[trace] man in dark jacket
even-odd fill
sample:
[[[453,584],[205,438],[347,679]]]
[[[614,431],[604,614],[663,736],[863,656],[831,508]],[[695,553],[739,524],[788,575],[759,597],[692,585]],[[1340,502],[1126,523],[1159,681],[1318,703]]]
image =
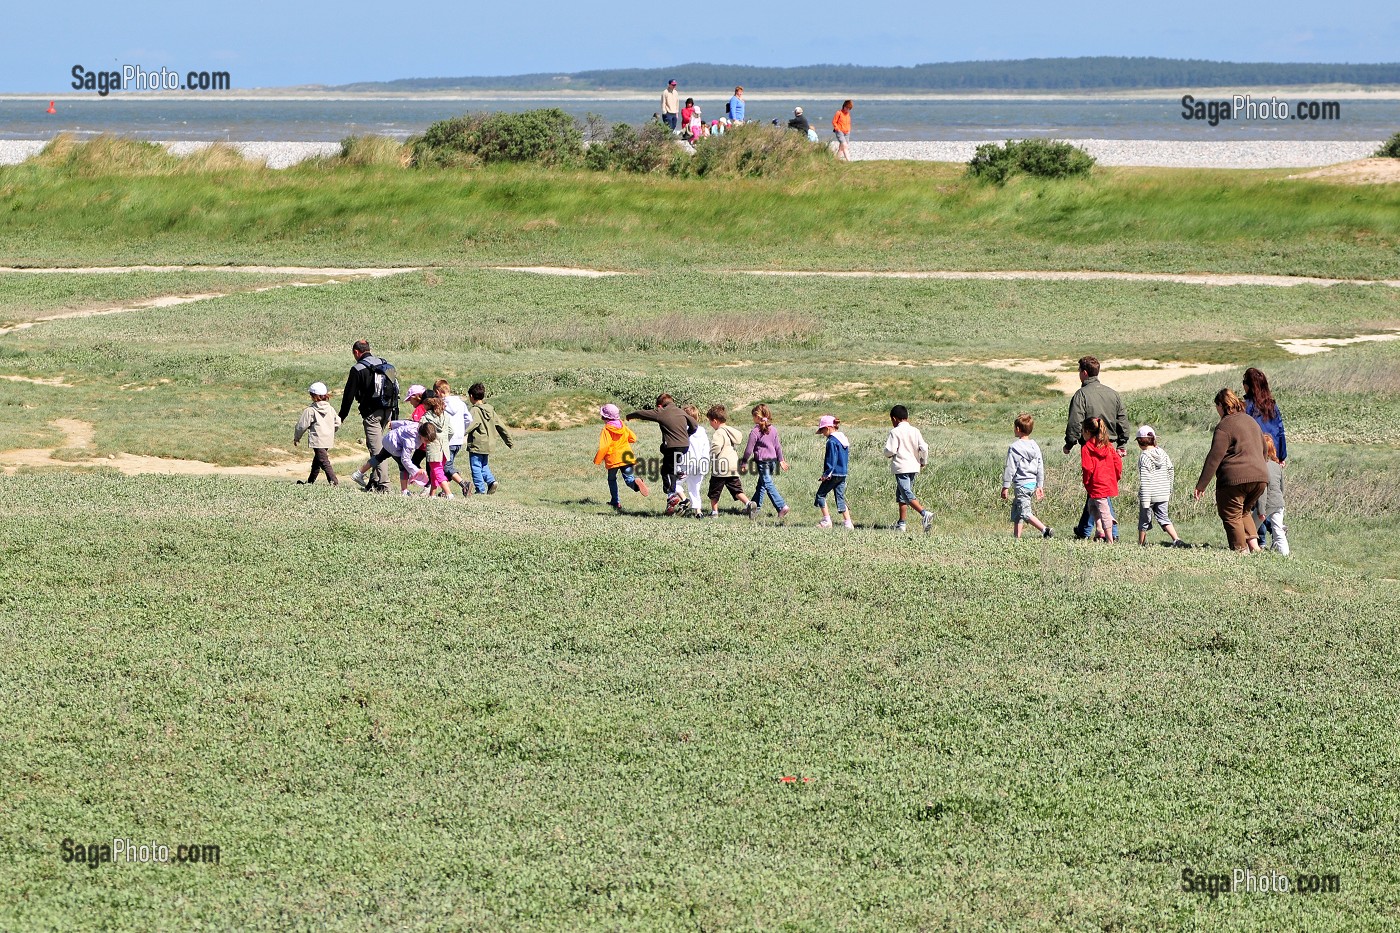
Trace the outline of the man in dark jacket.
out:
[[[1119,394],[1111,388],[1099,382],[1100,362],[1094,356],[1085,356],[1078,361],[1081,386],[1072,397],[1065,434],[1064,454],[1069,455],[1076,446],[1082,443],[1083,421],[1099,416],[1111,430],[1120,457],[1125,456],[1131,428],[1125,406]],[[1093,534],[1093,523],[1087,499],[1075,532],[1077,538],[1087,539]],[[1112,537],[1118,538],[1116,513]]]
[[[364,429],[366,445],[371,454],[376,455],[382,451],[382,441],[390,423],[397,415],[397,405],[385,407],[377,393],[376,367],[385,362],[372,354],[368,341],[361,339],[352,344],[352,353],[356,361],[349,372],[343,393],[339,415],[344,422],[353,403],[358,403]],[[389,479],[389,457],[376,467],[365,488],[374,492],[387,492]]]
[[[636,411],[627,415],[627,420],[642,420],[654,422],[660,426],[662,433],[660,452],[662,460],[661,473],[663,488],[668,496],[668,512],[674,508],[670,501],[671,496],[676,493],[677,475],[681,472],[680,462],[689,448],[689,435],[698,430],[698,424],[678,407],[670,394],[663,393],[656,399],[656,408]]]
[[[804,114],[803,108],[799,106],[793,109],[793,118],[786,123],[788,127],[798,131],[806,136],[810,129],[810,124]]]

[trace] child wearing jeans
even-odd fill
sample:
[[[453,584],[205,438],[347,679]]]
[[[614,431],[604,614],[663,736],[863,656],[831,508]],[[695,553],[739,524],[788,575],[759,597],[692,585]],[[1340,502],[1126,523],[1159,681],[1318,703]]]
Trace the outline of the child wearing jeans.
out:
[[[493,406],[484,401],[487,393],[483,384],[478,382],[469,387],[468,396],[472,404],[472,424],[468,431],[467,440],[472,482],[475,492],[495,494],[499,484],[487,463],[494,444],[494,435],[498,435],[508,448],[513,448],[513,440],[507,428],[499,420]]]
[[[1015,417],[1013,424],[1014,441],[1009,447],[1003,473],[1002,500],[1006,501],[1014,488],[1014,498],[1011,513],[1014,538],[1021,539],[1024,522],[1028,522],[1047,539],[1053,537],[1053,531],[1034,515],[1034,502],[1044,498],[1044,466],[1042,453],[1037,443],[1030,438],[1034,425],[1034,417],[1026,412]]]
[[[711,443],[711,473],[708,491],[711,517],[718,517],[718,502],[723,491],[728,490],[732,498],[741,504],[747,514],[750,501],[743,491],[738,472],[738,444],[742,438],[739,430],[727,424],[727,408],[722,405],[713,405],[707,412],[707,418],[714,433]]]
[[[1112,437],[1103,418],[1093,417],[1083,421],[1083,442],[1081,452],[1081,463],[1084,486],[1089,499],[1090,516],[1094,519],[1094,539],[1113,543],[1113,520],[1108,501],[1118,494],[1118,485],[1123,468],[1122,460],[1112,442]]]
[[[297,484],[314,484],[319,474],[324,472],[329,483],[333,486],[338,486],[338,480],[330,460],[328,451],[333,448],[336,429],[342,424],[341,419],[329,403],[329,391],[323,382],[314,382],[308,390],[312,403],[303,410],[296,424],[294,434],[294,446],[298,446],[303,435],[307,435],[313,454],[313,461],[308,479]]]
[[[890,461],[891,469],[896,479],[896,501],[898,508],[898,521],[891,527],[898,532],[905,532],[907,510],[912,507],[921,517],[924,533],[929,532],[934,515],[921,504],[914,494],[914,479],[923,467],[927,465],[929,448],[920,431],[908,423],[908,411],[905,405],[894,405],[890,412],[891,428],[884,446],[884,454]]]
[[[604,423],[593,462],[607,467],[610,497],[609,504],[616,511],[621,511],[618,483],[619,474],[626,486],[645,497],[650,493],[643,479],[634,476],[633,467],[636,459],[630,445],[638,441],[635,433],[623,422],[619,407],[610,403],[600,407],[600,416]]]
[[[1146,546],[1148,533],[1151,529],[1154,517],[1162,531],[1166,532],[1176,547],[1189,547],[1178,536],[1168,515],[1168,506],[1174,482],[1174,466],[1167,452],[1156,444],[1155,431],[1150,425],[1142,425],[1137,432],[1137,439],[1141,452],[1139,463],[1139,546]]]
[[[1286,536],[1283,470],[1273,438],[1267,432],[1263,436],[1263,449],[1268,471],[1268,483],[1265,494],[1256,505],[1254,514],[1259,532],[1259,545],[1261,549],[1265,548],[1268,534],[1273,534],[1273,548],[1286,558],[1290,553],[1290,547]]]
[[[778,432],[772,421],[771,412],[766,404],[758,404],[751,410],[754,426],[750,432],[745,450],[739,461],[741,471],[750,459],[755,462],[758,475],[757,485],[747,511],[751,517],[757,517],[761,509],[764,493],[769,496],[779,518],[786,516],[790,510],[777,489],[773,478],[774,474],[788,470],[788,464],[784,458]]]
[[[855,528],[845,498],[846,484],[849,472],[849,440],[839,429],[839,423],[833,416],[825,415],[819,418],[816,433],[826,438],[822,472],[813,504],[821,510],[822,518],[818,524],[818,528],[829,529],[834,525],[826,502],[828,494],[834,494],[836,511],[842,515],[847,531]]]

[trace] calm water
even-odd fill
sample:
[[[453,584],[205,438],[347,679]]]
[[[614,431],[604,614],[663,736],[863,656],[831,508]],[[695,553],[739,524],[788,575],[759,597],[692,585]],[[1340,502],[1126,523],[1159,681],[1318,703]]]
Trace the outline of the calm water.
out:
[[[55,115],[46,115],[47,102],[0,100],[0,139],[46,139],[63,130],[80,134],[112,133],[150,139],[261,141],[337,141],[346,136],[371,133],[402,137],[420,132],[431,122],[477,109],[519,110],[556,105],[581,118],[592,110],[609,122],[644,122],[658,107],[653,101],[452,101],[368,100],[344,101],[210,101],[152,98],[60,100]],[[968,100],[964,101],[857,100],[853,118],[853,137],[874,141],[992,139],[1044,136],[1071,138],[1228,140],[1381,140],[1400,130],[1400,101],[1341,101],[1340,121],[1224,121],[1215,127],[1183,119],[1178,101],[1115,99],[1059,101]],[[793,107],[802,105],[815,126],[824,132],[841,99],[815,96],[747,103],[749,118],[787,120]],[[697,98],[706,120],[723,115],[724,98]]]

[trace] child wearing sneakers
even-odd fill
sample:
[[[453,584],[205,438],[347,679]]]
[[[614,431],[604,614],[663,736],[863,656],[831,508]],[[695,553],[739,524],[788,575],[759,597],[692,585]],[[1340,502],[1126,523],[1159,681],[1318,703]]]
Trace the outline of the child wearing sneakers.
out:
[[[788,465],[784,457],[777,429],[773,424],[771,412],[766,404],[757,404],[751,411],[754,426],[751,430],[744,453],[738,462],[742,470],[750,459],[755,462],[758,480],[752,500],[747,511],[751,517],[757,517],[765,494],[770,498],[779,518],[786,516],[790,510],[779,492],[773,479],[774,475],[787,470]]]
[[[1047,539],[1053,537],[1053,530],[1034,515],[1034,502],[1044,498],[1044,466],[1042,453],[1037,443],[1030,438],[1034,425],[1034,417],[1026,412],[1014,418],[1013,429],[1015,439],[1009,447],[1003,473],[1002,500],[1007,500],[1012,489],[1015,490],[1011,514],[1014,538],[1021,539],[1024,522],[1028,522]]]
[[[599,412],[604,424],[601,430],[596,454],[593,463],[607,467],[610,497],[609,504],[616,511],[621,512],[618,484],[619,474],[627,486],[645,498],[649,493],[646,483],[641,479],[634,476],[633,466],[637,460],[630,446],[637,441],[637,435],[623,422],[619,407],[612,403],[601,406]]]
[[[1273,438],[1269,433],[1263,435],[1263,447],[1268,473],[1268,482],[1265,495],[1260,498],[1255,508],[1255,518],[1259,533],[1259,547],[1264,549],[1269,532],[1273,534],[1273,548],[1286,558],[1290,553],[1290,546],[1286,537],[1283,470]]]
[[[1118,495],[1119,483],[1123,470],[1122,460],[1112,442],[1112,435],[1104,419],[1098,416],[1084,420],[1082,427],[1084,440],[1081,449],[1081,462],[1083,482],[1089,501],[1090,516],[1094,519],[1093,539],[1113,543],[1113,521],[1109,501]]]
[[[325,383],[315,382],[309,386],[308,392],[311,398],[311,404],[303,410],[296,424],[294,434],[294,446],[298,446],[303,435],[307,435],[309,445],[313,452],[313,461],[308,479],[297,484],[314,484],[320,472],[324,472],[329,483],[333,486],[339,486],[338,480],[331,463],[328,452],[334,445],[335,431],[343,421],[328,402],[329,393]]]
[[[1174,466],[1167,452],[1156,444],[1155,432],[1151,425],[1143,425],[1138,429],[1137,440],[1141,453],[1139,464],[1139,545],[1146,546],[1148,533],[1151,529],[1154,517],[1162,531],[1166,532],[1176,547],[1189,547],[1178,536],[1168,515],[1168,506],[1174,483]]]
[[[749,511],[750,500],[743,491],[738,471],[739,452],[737,446],[742,439],[741,431],[727,424],[727,408],[722,405],[714,405],[707,411],[706,416],[714,433],[711,443],[711,471],[708,492],[711,517],[718,517],[718,502],[723,491],[728,490],[732,498],[743,506],[745,512]]]
[[[836,511],[842,515],[845,529],[852,530],[854,526],[845,498],[846,484],[849,472],[849,439],[838,429],[839,423],[833,416],[824,415],[819,418],[816,433],[826,438],[822,472],[813,504],[821,510],[822,517],[817,527],[825,529],[833,528],[833,524],[826,500],[828,494],[834,493]]]
[[[499,419],[493,407],[485,401],[487,393],[483,383],[477,382],[470,386],[468,393],[471,404],[472,423],[467,432],[467,447],[469,456],[472,485],[477,493],[495,493],[499,485],[488,464],[488,459],[494,444],[494,435],[498,435],[508,448],[513,448],[513,440],[509,431]]]
[[[890,412],[891,428],[884,447],[884,454],[890,461],[891,469],[896,479],[896,501],[898,508],[898,519],[892,529],[901,532],[905,532],[907,510],[911,507],[921,516],[924,533],[928,532],[933,520],[932,512],[924,507],[915,496],[913,486],[915,477],[928,462],[929,449],[919,430],[908,423],[908,411],[905,405],[894,405]]]
[[[698,429],[689,435],[689,443],[682,461],[682,471],[691,511],[696,518],[703,518],[707,514],[702,508],[702,484],[710,469],[711,447],[709,435],[702,429]],[[694,404],[683,405],[682,410],[689,420],[699,423],[699,410]]]

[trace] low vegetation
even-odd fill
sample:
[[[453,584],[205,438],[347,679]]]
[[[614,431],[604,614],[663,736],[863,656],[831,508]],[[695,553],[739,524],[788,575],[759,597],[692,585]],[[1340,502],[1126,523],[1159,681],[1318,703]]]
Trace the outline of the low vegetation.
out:
[[[1375,157],[1396,158],[1400,158],[1400,133],[1396,133],[1379,148],[1374,155]]]
[[[1066,142],[1040,139],[1008,140],[1004,145],[990,143],[979,146],[968,166],[969,176],[1000,185],[1017,173],[1039,178],[1059,179],[1089,175],[1096,160],[1082,149]]]

